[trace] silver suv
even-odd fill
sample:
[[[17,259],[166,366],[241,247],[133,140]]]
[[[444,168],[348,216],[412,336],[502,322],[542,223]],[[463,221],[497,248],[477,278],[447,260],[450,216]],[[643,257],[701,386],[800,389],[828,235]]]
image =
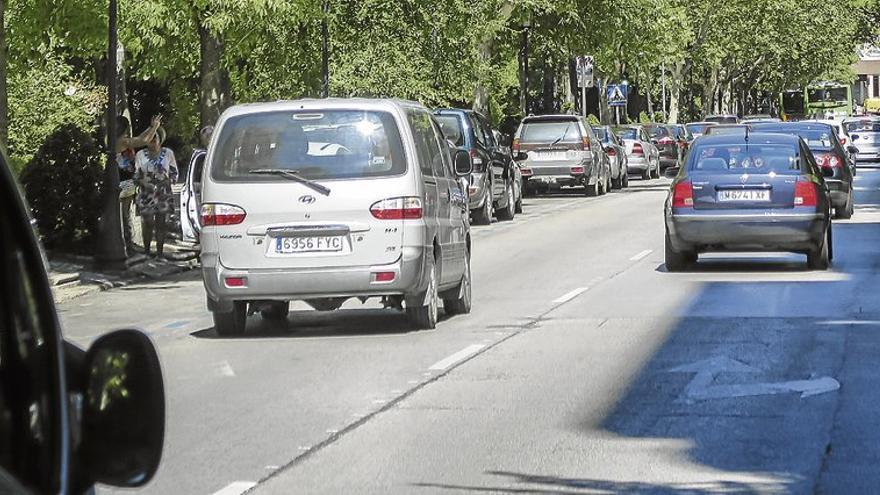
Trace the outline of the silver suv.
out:
[[[259,311],[265,319],[286,319],[290,300],[303,300],[318,310],[335,310],[350,298],[380,297],[386,307],[404,308],[412,323],[419,328],[435,328],[441,299],[447,314],[469,313],[471,304],[470,256],[471,248],[467,199],[456,178],[472,173],[471,157],[450,147],[428,110],[419,104],[394,100],[324,99],[235,106],[227,110],[219,120],[208,151],[202,182],[200,213],[203,278],[216,329],[219,335],[243,335],[248,314]]]

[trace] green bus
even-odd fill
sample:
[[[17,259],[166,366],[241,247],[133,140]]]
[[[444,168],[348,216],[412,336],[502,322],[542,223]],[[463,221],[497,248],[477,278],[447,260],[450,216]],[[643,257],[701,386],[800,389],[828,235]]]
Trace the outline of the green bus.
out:
[[[781,120],[798,120],[806,118],[829,118],[852,116],[853,108],[852,90],[850,85],[836,82],[815,82],[803,89],[784,91],[781,96]]]

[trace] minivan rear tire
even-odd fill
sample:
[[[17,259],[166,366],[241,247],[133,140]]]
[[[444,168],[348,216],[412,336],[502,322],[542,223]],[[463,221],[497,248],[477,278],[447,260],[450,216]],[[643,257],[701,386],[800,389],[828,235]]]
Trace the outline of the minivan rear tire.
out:
[[[426,330],[435,329],[439,316],[439,307],[440,299],[438,289],[439,284],[436,263],[431,259],[428,269],[430,276],[427,288],[421,303],[411,306],[407,300],[406,312],[410,322],[417,330]]]
[[[471,312],[472,302],[472,292],[471,275],[470,256],[468,255],[466,268],[459,285],[454,289],[448,292],[454,297],[444,298],[443,302],[445,311],[449,315],[467,314]]]
[[[505,189],[505,194],[507,202],[506,206],[497,210],[496,214],[498,219],[502,221],[509,221],[514,219],[515,215],[515,197],[514,186],[511,182]]]
[[[235,301],[231,311],[226,312],[216,311],[212,311],[213,320],[216,333],[222,337],[231,337],[242,336],[245,332],[247,317],[248,302],[244,301]]]
[[[277,321],[282,321],[286,320],[289,313],[290,303],[289,301],[274,301],[264,304],[260,311],[261,316],[264,320]]]
[[[488,190],[482,207],[474,211],[473,212],[473,225],[490,225],[492,217],[492,209],[491,186]]]
[[[599,195],[599,186],[598,179],[594,185],[590,185],[588,180],[585,180],[585,192],[586,196],[591,197],[595,197]]]

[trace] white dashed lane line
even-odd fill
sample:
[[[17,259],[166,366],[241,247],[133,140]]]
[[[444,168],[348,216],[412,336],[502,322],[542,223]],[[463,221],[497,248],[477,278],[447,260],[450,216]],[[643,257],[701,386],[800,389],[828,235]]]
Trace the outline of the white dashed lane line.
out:
[[[569,292],[552,301],[555,304],[562,304],[570,301],[581,294],[587,291],[591,287],[580,287]]]
[[[650,249],[645,249],[647,250],[642,251],[630,258],[630,261],[639,261],[643,259],[649,255],[654,251]]]
[[[211,495],[239,495],[254,487],[258,483],[251,481],[235,481],[226,486],[220,490],[216,491]]]
[[[482,344],[473,344],[439,361],[430,367],[429,370],[439,371],[444,370],[457,363],[475,354],[486,346]]]

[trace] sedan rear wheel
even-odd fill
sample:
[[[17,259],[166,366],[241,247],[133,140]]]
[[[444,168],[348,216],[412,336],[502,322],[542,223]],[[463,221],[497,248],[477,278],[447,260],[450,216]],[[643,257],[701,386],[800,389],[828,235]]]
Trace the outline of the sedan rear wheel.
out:
[[[697,254],[692,252],[677,252],[672,246],[668,232],[666,233],[665,240],[665,264],[667,271],[672,272],[682,271],[697,260]]]
[[[807,254],[807,263],[809,268],[815,270],[824,270],[828,269],[830,262],[831,242],[833,242],[829,233],[820,245],[816,247]]]
[[[846,205],[842,208],[835,208],[835,217],[839,219],[850,219],[854,212],[854,200],[852,192],[850,192]]]

